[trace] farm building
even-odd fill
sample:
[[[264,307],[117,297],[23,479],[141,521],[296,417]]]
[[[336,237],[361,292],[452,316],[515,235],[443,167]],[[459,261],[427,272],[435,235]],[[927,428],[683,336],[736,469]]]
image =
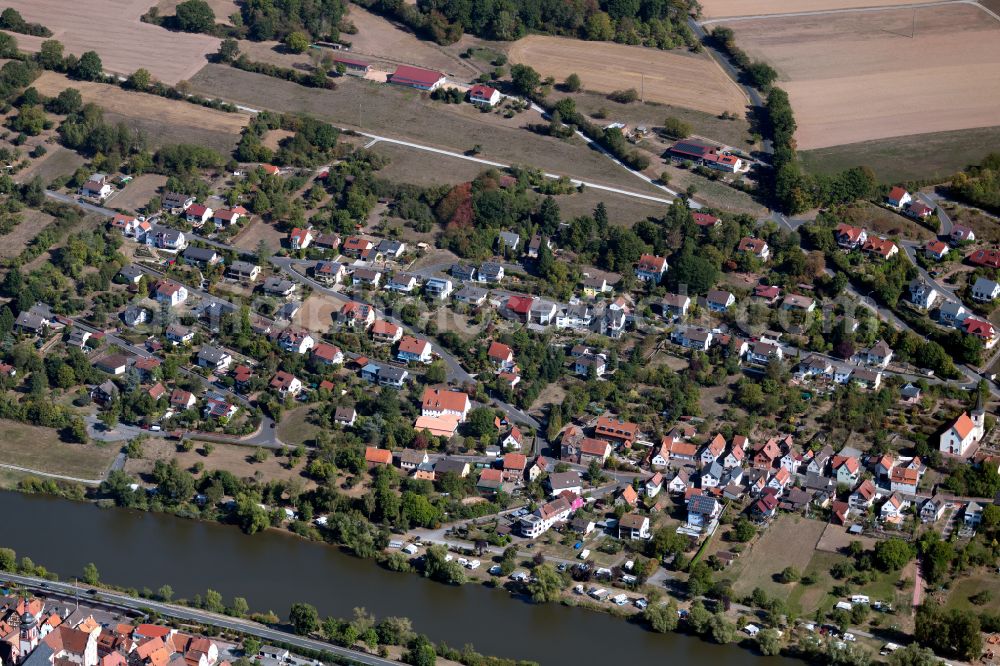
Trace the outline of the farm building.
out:
[[[346,74],[363,77],[370,71],[371,67],[369,63],[363,60],[345,57],[338,57],[333,60],[336,66],[342,65]]]
[[[500,101],[501,97],[499,91],[492,87],[481,84],[476,84],[469,91],[469,101],[474,104],[486,107],[492,107]]]
[[[433,91],[440,87],[446,80],[445,76],[439,72],[422,68],[405,65],[399,65],[396,70],[389,78],[389,83],[415,88],[420,90]]]

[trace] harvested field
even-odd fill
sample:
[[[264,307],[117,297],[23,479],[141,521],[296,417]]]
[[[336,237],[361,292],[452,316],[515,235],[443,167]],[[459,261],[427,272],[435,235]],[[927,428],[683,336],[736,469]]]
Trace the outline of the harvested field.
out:
[[[129,211],[135,211],[145,206],[153,196],[157,194],[158,190],[166,185],[167,177],[155,174],[145,174],[137,177],[115,196],[113,202],[113,207]]]
[[[272,225],[263,221],[259,218],[256,218],[238,235],[233,244],[236,247],[247,250],[256,250],[261,240],[264,240],[272,251],[278,250],[281,246],[282,241],[286,235],[280,232]]]
[[[339,311],[343,302],[315,291],[306,299],[294,319],[295,325],[303,328],[325,334],[332,326],[335,313]]]
[[[385,64],[395,65],[406,64],[435,69],[460,80],[468,80],[478,75],[478,70],[461,59],[445,51],[432,42],[419,39],[411,32],[397,27],[389,21],[364,9],[357,5],[351,4],[346,19],[355,25],[359,32],[352,35],[343,35],[344,39],[351,42],[351,55],[366,57],[376,65]]]
[[[943,6],[739,21],[728,24],[735,30],[737,42],[752,58],[768,61],[780,73],[780,84],[789,93],[798,126],[796,136],[799,149],[807,150],[921,133],[995,126],[998,122],[996,109],[1000,101],[1000,24],[977,5],[951,4]]]
[[[208,456],[203,454],[205,443],[195,441],[195,447],[189,452],[180,451],[175,441],[171,442],[160,439],[150,439],[143,444],[144,456],[140,460],[129,459],[124,469],[130,474],[143,476],[151,473],[156,460],[169,461],[176,458],[183,468],[192,468],[197,462],[201,462],[207,471],[218,470],[227,470],[240,479],[255,478],[264,483],[276,480],[286,480],[298,479],[307,489],[314,485],[302,475],[303,461],[292,471],[287,468],[288,458],[283,456],[277,457],[269,450],[267,459],[261,463],[252,462],[255,447],[218,443],[212,443],[213,450]]]
[[[733,17],[775,15],[806,12],[833,11],[862,8],[911,4],[913,0],[801,0],[792,6],[785,0],[742,0],[737,3],[732,0],[701,0],[702,19],[714,19],[724,17]]]
[[[48,27],[54,33],[51,39],[62,41],[67,53],[78,55],[93,49],[101,56],[105,71],[126,75],[144,67],[156,78],[171,85],[192,76],[205,64],[206,56],[217,51],[220,40],[210,36],[168,31],[151,24],[143,23],[138,19],[150,8],[151,0],[88,0],[84,2],[69,2],[65,0],[10,0],[4,4],[19,11],[27,21],[38,22]],[[45,38],[17,34],[16,38],[21,49],[37,51]]]
[[[817,543],[827,523],[784,514],[774,520],[759,539],[751,547],[749,553],[744,553],[731,567],[735,592],[740,595],[747,594],[757,587],[764,589],[771,596],[786,598],[792,586],[777,582],[773,577],[789,565],[802,572],[809,563]]]
[[[211,7],[215,15],[216,23],[220,23],[228,25],[233,25],[229,18],[232,14],[239,12],[239,2],[236,0],[207,0],[207,4]],[[176,14],[176,6],[183,0],[160,0],[156,6],[160,16],[170,16]]]
[[[99,446],[95,444],[74,444],[62,442],[54,429],[35,426],[7,420],[0,420],[0,461],[7,464],[88,480],[97,480],[106,472],[119,450],[113,446]]]
[[[798,153],[804,168],[811,173],[834,174],[856,165],[867,165],[874,169],[880,181],[887,184],[916,180],[938,181],[947,179],[970,164],[979,163],[1000,144],[1000,127],[982,128],[904,136],[804,151]]]
[[[397,182],[425,186],[468,182],[490,167],[446,156],[432,156],[422,151],[395,144],[377,143],[370,149],[391,159],[390,164],[378,172],[378,177]],[[591,214],[598,203],[603,201],[608,208],[612,222],[628,227],[650,216],[663,216],[665,205],[594,189],[585,189],[585,191],[567,195],[558,195],[554,197],[560,208],[564,218]],[[434,169],[428,168],[433,161]]]
[[[748,151],[755,147],[748,141],[751,131],[749,123],[741,113],[739,119],[723,119],[716,115],[690,109],[650,102],[622,104],[608,100],[605,95],[587,91],[571,94],[555,91],[549,97],[553,102],[566,97],[574,100],[578,110],[591,118],[599,110],[606,110],[609,121],[626,123],[634,127],[644,125],[652,132],[659,131],[667,117],[677,118],[691,125],[694,135]]]
[[[278,129],[268,131],[263,138],[262,143],[264,146],[276,152],[280,147],[281,142],[287,138],[294,136],[294,132]]]
[[[416,91],[366,82],[347,77],[339,79],[337,91],[321,90],[299,86],[293,83],[213,64],[202,70],[191,80],[195,90],[254,107],[286,112],[300,112],[349,128],[365,130],[463,153],[478,144],[482,150],[479,158],[511,164],[526,164],[549,172],[570,175],[597,183],[625,188],[633,191],[662,195],[661,191],[645,183],[579,142],[569,142],[541,136],[499,120],[495,114],[484,114],[462,105],[458,106],[441,104]],[[428,154],[427,168],[434,169],[439,156]],[[538,122],[538,116],[533,114],[523,121],[516,118],[512,122]]]
[[[210,147],[225,153],[231,152],[238,141],[240,132],[249,120],[249,116],[242,113],[229,113],[152,95],[127,91],[112,85],[79,81],[70,81],[66,76],[47,70],[32,84],[40,93],[53,97],[66,88],[73,87],[80,91],[85,102],[93,102],[105,109],[105,118],[110,122],[125,122],[129,127],[144,131],[153,147],[175,143],[192,143]]]
[[[24,250],[29,242],[55,219],[51,216],[39,210],[27,208],[20,213],[22,220],[11,232],[0,237],[0,257],[7,258],[16,256]]]
[[[37,176],[47,184],[62,176],[71,176],[77,169],[85,164],[86,160],[76,152],[62,146],[56,146],[46,145],[47,153],[36,161],[26,170],[16,174],[15,179],[19,182],[26,182]]]
[[[732,112],[742,116],[748,101],[740,89],[708,55],[697,55],[603,42],[588,42],[565,38],[533,35],[514,42],[508,54],[511,62],[531,65],[543,76],[552,76],[559,82],[571,73],[577,73],[586,89],[605,93],[628,88],[643,89],[645,100],[717,114]]]

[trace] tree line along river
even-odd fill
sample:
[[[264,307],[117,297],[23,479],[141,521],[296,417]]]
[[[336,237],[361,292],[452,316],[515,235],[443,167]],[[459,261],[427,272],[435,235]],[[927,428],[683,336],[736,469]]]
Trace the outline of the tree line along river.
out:
[[[92,504],[45,496],[0,491],[0,513],[13,519],[0,544],[28,557],[66,579],[80,574],[87,562],[93,562],[107,583],[127,587],[156,589],[167,583],[179,598],[202,594],[211,587],[228,601],[237,596],[246,597],[252,610],[271,610],[285,617],[292,602],[313,603],[322,616],[351,617],[353,608],[363,606],[378,617],[405,616],[412,620],[414,629],[458,648],[469,642],[481,653],[553,664],[663,663],[682,664],[724,663],[728,666],[745,666],[765,660],[768,666],[791,666],[792,659],[762,657],[734,646],[719,646],[682,634],[657,634],[610,615],[554,604],[535,605],[513,598],[508,592],[471,584],[454,588],[427,580],[417,575],[386,571],[374,564],[345,554],[331,546],[272,531],[247,536],[234,527],[158,514],[117,509],[102,509]]]

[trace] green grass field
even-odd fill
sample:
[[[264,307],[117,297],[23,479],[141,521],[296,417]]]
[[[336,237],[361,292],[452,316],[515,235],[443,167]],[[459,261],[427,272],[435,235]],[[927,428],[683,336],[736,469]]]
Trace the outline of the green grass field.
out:
[[[91,480],[100,478],[109,467],[119,450],[119,445],[75,444],[62,442],[55,430],[11,421],[0,421],[0,462],[33,470]]]
[[[800,161],[807,172],[821,174],[832,174],[854,166],[864,165],[874,169],[881,182],[894,183],[915,180],[945,180],[968,165],[979,161],[989,153],[1000,150],[1000,126],[985,128],[914,135],[799,152]]]

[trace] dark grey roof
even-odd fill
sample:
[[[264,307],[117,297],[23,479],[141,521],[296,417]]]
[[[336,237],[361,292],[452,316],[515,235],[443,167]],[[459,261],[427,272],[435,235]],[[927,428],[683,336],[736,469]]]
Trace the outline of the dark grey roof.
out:
[[[190,246],[184,250],[183,255],[185,259],[202,262],[208,262],[217,259],[217,253],[215,250],[211,249]]]

